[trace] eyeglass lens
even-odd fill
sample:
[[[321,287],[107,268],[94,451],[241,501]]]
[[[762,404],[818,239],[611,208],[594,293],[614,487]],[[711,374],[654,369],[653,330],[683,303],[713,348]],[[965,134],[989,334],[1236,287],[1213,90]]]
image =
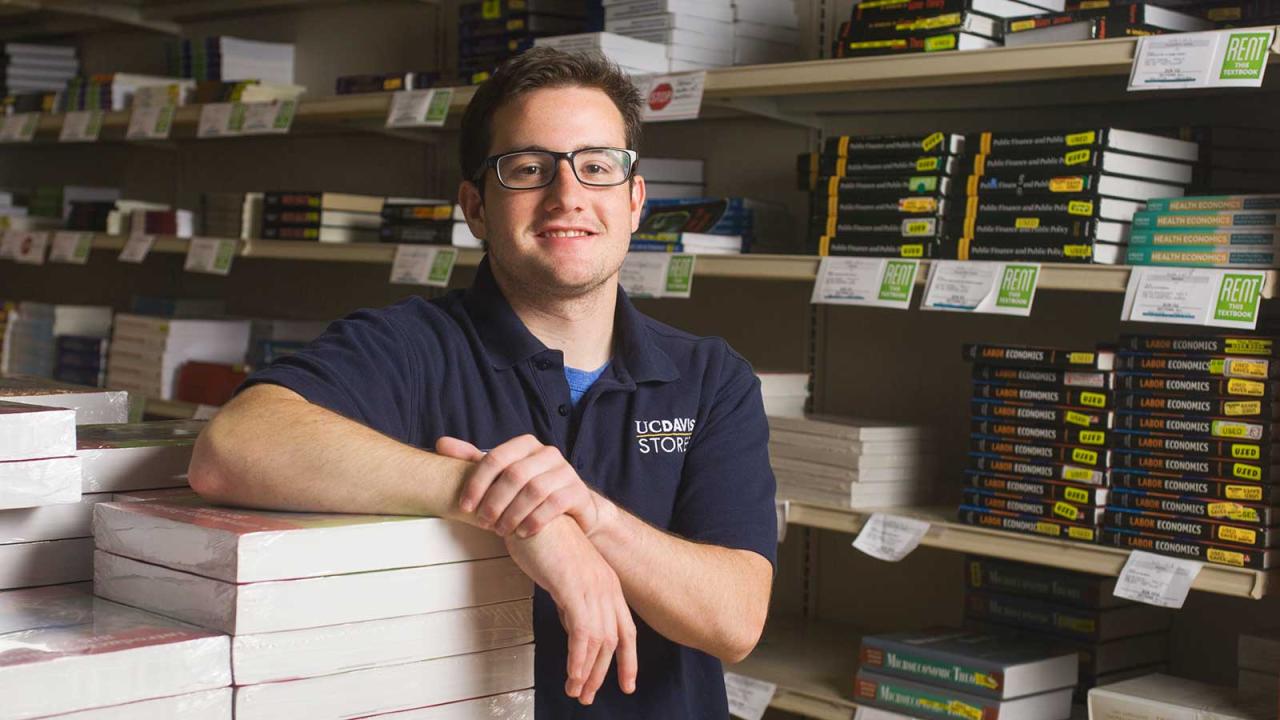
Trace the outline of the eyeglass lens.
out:
[[[554,177],[557,169],[558,158],[550,153],[538,151],[530,151],[506,155],[500,158],[497,165],[499,180],[506,186],[517,189],[531,189],[548,185]],[[629,177],[631,161],[628,154],[618,149],[602,148],[578,151],[572,158],[573,171],[583,185],[608,186],[621,184]]]

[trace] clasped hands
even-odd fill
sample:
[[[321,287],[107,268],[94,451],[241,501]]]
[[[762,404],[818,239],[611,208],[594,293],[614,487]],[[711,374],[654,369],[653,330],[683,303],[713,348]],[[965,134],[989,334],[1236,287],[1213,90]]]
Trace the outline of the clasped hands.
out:
[[[468,442],[447,436],[438,439],[435,453],[476,463],[463,485],[458,501],[460,511],[473,514],[480,525],[505,538],[513,558],[530,577],[553,597],[568,638],[568,659],[565,692],[585,705],[592,703],[616,652],[619,684],[624,693],[634,692],[637,670],[634,622],[617,575],[588,539],[621,513],[615,505],[589,488],[557,448],[543,444],[531,434],[511,439],[485,453]],[[566,522],[554,522],[563,515],[577,522],[581,533]]]

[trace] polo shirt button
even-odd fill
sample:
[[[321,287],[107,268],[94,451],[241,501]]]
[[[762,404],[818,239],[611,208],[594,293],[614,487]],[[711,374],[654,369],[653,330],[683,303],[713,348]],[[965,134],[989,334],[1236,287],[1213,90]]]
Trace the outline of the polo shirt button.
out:
[[[569,409],[568,405],[564,404],[559,404],[558,411],[561,416],[565,416],[569,415]]]
[[[537,360],[535,364],[538,370],[542,371],[546,371],[551,367],[551,363],[548,360]]]

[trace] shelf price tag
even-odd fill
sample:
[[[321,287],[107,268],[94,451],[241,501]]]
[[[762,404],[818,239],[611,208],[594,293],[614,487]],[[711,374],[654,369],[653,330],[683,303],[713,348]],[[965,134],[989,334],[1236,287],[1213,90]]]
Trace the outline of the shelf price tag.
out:
[[[641,119],[645,122],[658,122],[696,119],[699,115],[705,86],[706,74],[705,70],[686,73],[650,76],[643,78],[637,78],[636,83],[643,100]]]
[[[1128,86],[1129,91],[1172,89],[1233,87],[1261,87],[1276,28],[1268,27],[1139,37]]]
[[[92,244],[93,233],[83,232],[63,232],[54,233],[49,257],[49,261],[62,263],[83,265],[87,264]]]
[[[393,93],[386,121],[386,127],[393,128],[420,127],[442,127],[447,119],[453,95],[453,88],[435,88],[398,91]]]
[[[724,677],[730,715],[746,720],[761,720],[778,689],[776,684],[730,672],[725,672]]]
[[[243,113],[241,125],[239,129],[240,134],[288,134],[296,114],[297,100],[276,100],[267,102],[244,103],[240,104]]]
[[[64,114],[58,142],[95,142],[99,139],[104,115],[103,111],[96,110],[92,111],[74,111]]]
[[[932,263],[921,309],[1027,316],[1031,313],[1041,267],[1038,263],[1017,263],[938,260]]]
[[[48,248],[51,233],[45,232],[36,232],[22,231],[20,235],[20,239],[16,242],[14,260],[19,263],[34,265],[44,265],[46,261],[46,252]]]
[[[626,257],[620,271],[620,282],[630,296],[640,298],[687,298],[691,296],[695,259],[695,255],[658,252],[629,252]]]
[[[1113,594],[1117,597],[1157,606],[1177,609],[1182,607],[1194,581],[1203,566],[1200,561],[1163,556],[1134,549],[1130,554],[1120,574]]]
[[[455,248],[426,245],[401,244],[397,246],[389,281],[394,284],[409,284],[442,287],[447,287],[459,253]]]
[[[9,229],[4,231],[0,238],[0,259],[7,259],[12,260],[16,258],[18,248],[26,234],[22,231]]]
[[[139,232],[130,235],[118,257],[118,261],[136,264],[142,263],[146,258],[154,245],[156,239],[154,235],[149,235]]]
[[[174,105],[165,104],[133,108],[126,134],[126,140],[164,140],[169,139],[176,110]]]
[[[917,260],[879,258],[823,257],[820,264],[811,301],[814,304],[864,305],[900,309],[909,309],[920,264]]]
[[[32,142],[39,124],[40,113],[19,113],[3,117],[0,126],[0,142]]]
[[[238,103],[209,103],[201,107],[197,130],[197,138],[213,138],[233,136],[239,134],[244,116],[243,106]]]
[[[1256,327],[1261,297],[1266,278],[1266,271],[1191,268],[1135,267],[1130,273],[1121,320],[1249,329]]]
[[[912,552],[919,544],[931,526],[927,521],[876,512],[871,515],[853,542],[853,547],[868,555],[884,561],[898,562]]]
[[[208,238],[194,237],[190,241],[184,265],[184,271],[220,275],[225,276],[229,274],[239,241],[234,239],[220,238]]]

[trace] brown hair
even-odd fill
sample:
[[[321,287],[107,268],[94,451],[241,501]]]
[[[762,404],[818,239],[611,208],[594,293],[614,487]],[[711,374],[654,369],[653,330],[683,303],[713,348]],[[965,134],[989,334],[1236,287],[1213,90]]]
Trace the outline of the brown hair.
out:
[[[614,64],[598,54],[567,53],[556,49],[543,47],[531,49],[504,62],[476,91],[463,116],[460,135],[460,162],[463,181],[473,181],[488,157],[493,135],[492,118],[504,104],[528,92],[542,88],[581,87],[596,88],[604,92],[619,110],[624,120],[627,148],[638,151],[641,137],[641,96],[630,78]]]

